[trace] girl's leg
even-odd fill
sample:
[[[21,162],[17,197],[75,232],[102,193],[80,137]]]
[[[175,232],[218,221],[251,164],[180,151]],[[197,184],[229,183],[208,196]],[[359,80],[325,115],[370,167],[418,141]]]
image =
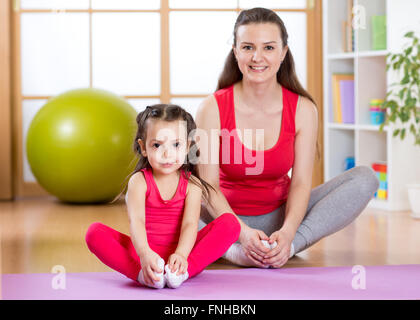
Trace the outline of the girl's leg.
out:
[[[141,268],[140,260],[131,241],[130,237],[115,230],[101,223],[93,223],[88,230],[85,239],[89,250],[93,253],[107,266],[123,274],[136,282]]]
[[[356,219],[365,208],[379,187],[379,182],[373,170],[366,166],[358,166],[347,171],[312,190],[306,214],[295,235],[293,243],[295,254],[307,248],[321,239],[344,228]]]
[[[240,232],[240,224],[234,215],[229,213],[225,213],[213,220],[198,232],[196,242],[188,258],[188,273],[190,278],[198,274],[208,266],[222,256],[234,242],[238,239]]]
[[[264,231],[269,237],[274,231],[279,230],[283,223],[284,219],[284,211],[285,207],[283,205],[269,213],[261,215],[255,216],[237,215],[246,225],[252,228]],[[213,219],[203,204],[201,208],[200,218],[199,229],[203,228],[209,223],[214,220]]]

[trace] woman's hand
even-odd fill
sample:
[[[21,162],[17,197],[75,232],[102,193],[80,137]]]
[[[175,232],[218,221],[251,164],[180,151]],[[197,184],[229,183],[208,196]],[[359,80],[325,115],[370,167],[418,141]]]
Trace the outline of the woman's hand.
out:
[[[264,256],[269,253],[269,249],[262,244],[261,240],[269,240],[269,238],[263,231],[246,226],[242,227],[240,236],[239,240],[244,250],[247,257],[251,260],[257,265],[261,267],[267,267],[267,265],[263,263]]]
[[[168,262],[169,267],[171,270],[171,272],[176,272],[174,271],[178,270],[177,275],[184,274],[188,269],[188,262],[186,258],[180,254],[179,254],[175,252],[169,257]]]
[[[152,250],[147,250],[147,251],[143,253],[140,257],[140,261],[143,273],[145,283],[148,285],[153,285],[155,281],[156,282],[160,280],[160,277],[157,276],[153,273],[163,273],[164,270],[159,268],[158,265],[158,260],[162,258],[158,254]]]
[[[295,236],[281,229],[274,232],[270,237],[268,241],[270,245],[275,241],[277,242],[277,246],[269,251],[264,257],[265,258],[261,261],[265,264],[267,264],[274,268],[279,268],[285,264],[288,260],[290,255],[291,245],[294,237]]]

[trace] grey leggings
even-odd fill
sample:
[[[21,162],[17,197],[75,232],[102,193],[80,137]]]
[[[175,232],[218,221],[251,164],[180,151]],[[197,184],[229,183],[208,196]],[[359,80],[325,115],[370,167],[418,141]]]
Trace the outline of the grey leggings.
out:
[[[314,244],[321,239],[342,229],[348,225],[357,218],[364,209],[379,187],[379,182],[373,170],[366,166],[358,166],[347,171],[325,183],[314,188],[311,192],[307,210],[305,216],[298,229],[293,240],[295,253],[302,251]],[[280,229],[283,224],[284,220],[286,204],[283,204],[277,209],[267,214],[256,216],[247,216],[237,215],[241,220],[251,228],[262,230],[269,236],[275,231]],[[213,219],[204,207],[202,207],[201,214],[201,225],[209,223]]]

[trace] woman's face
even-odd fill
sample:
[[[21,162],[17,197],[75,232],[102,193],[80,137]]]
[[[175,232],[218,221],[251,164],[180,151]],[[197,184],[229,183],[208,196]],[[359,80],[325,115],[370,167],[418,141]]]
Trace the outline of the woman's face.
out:
[[[243,78],[249,81],[259,83],[271,80],[275,77],[286,54],[288,47],[283,45],[279,28],[275,23],[254,23],[240,26],[237,30],[236,39],[236,46],[233,47],[234,53],[238,63],[238,66],[243,75]]]

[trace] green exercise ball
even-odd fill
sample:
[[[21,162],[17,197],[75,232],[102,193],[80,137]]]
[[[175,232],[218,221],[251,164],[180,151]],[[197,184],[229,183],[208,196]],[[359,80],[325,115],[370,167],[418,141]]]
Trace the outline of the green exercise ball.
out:
[[[103,90],[87,88],[68,91],[49,100],[38,112],[33,119],[28,130],[26,148],[28,161],[32,171],[39,184],[47,191],[64,202],[77,203],[101,203],[110,201],[120,192],[127,176],[135,169],[136,161],[136,156],[132,148],[137,129],[135,109],[124,99],[112,93]]]

